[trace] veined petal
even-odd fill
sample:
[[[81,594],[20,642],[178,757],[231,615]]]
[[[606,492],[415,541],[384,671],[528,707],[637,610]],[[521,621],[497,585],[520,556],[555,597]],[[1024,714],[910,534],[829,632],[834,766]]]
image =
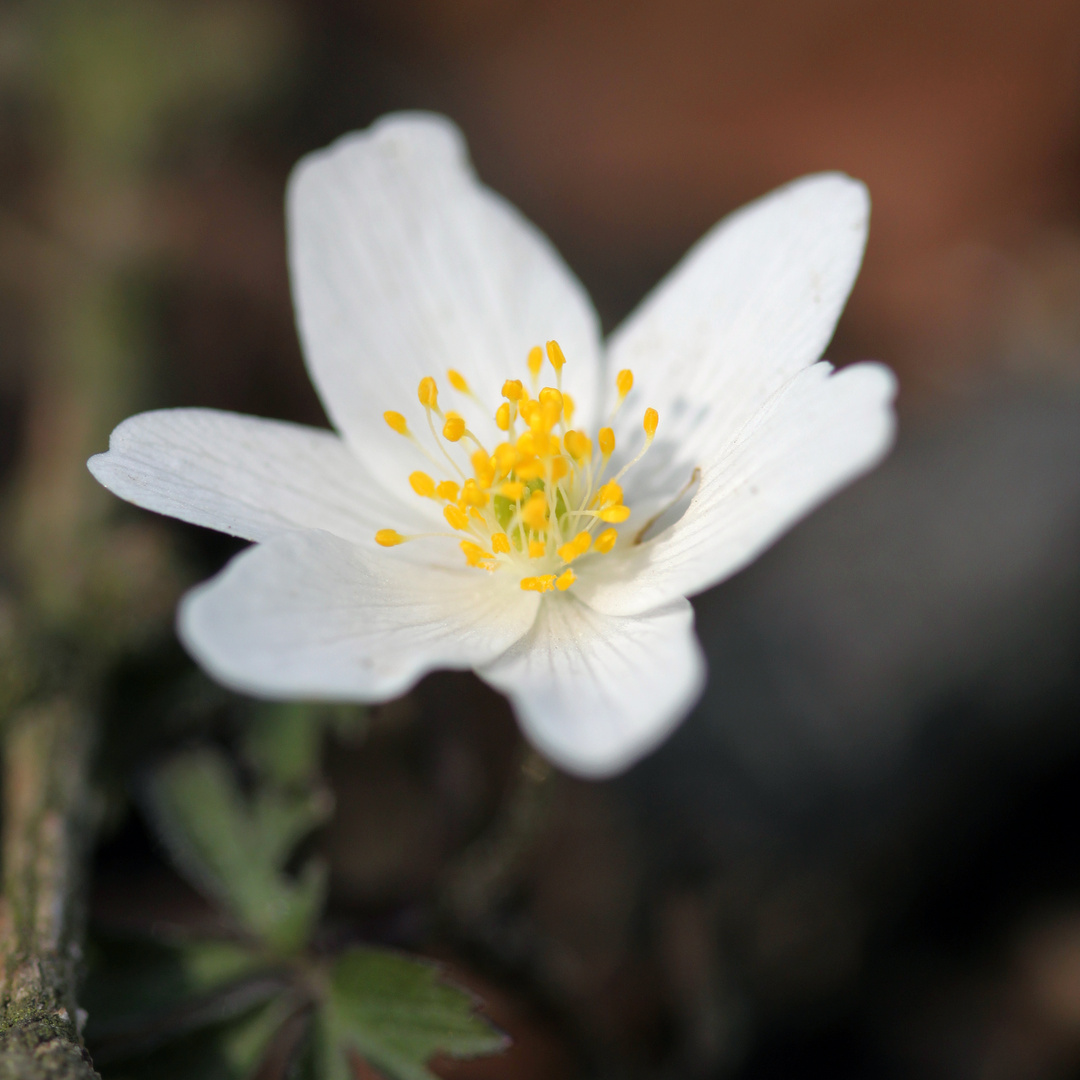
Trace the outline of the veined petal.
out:
[[[508,695],[526,735],[544,755],[570,773],[595,778],[611,775],[625,768],[657,746],[692,707],[705,683],[705,662],[693,630],[693,610],[683,599],[634,617],[615,617],[596,612],[569,594],[545,596],[532,630],[503,656],[478,672],[484,680]]]
[[[503,199],[479,183],[471,169],[459,131],[445,118],[420,113],[393,115],[304,159],[293,173],[288,192],[289,257],[299,328],[310,372],[331,419],[383,482],[395,489],[423,458],[382,421],[383,410],[392,409],[411,417],[413,429],[428,438],[416,392],[421,377],[433,376],[442,388],[441,405],[458,407],[445,381],[447,368],[459,370],[490,409],[475,429],[480,438],[497,441],[493,416],[505,378],[527,376],[526,358],[530,347],[558,339],[567,358],[564,381],[584,418],[592,418],[598,403],[599,325],[587,295],[546,238]],[[462,409],[472,425],[479,410],[466,400]]]
[[[109,452],[92,457],[87,465],[97,480],[116,495],[144,508],[256,542],[295,528],[321,529],[350,540],[369,542],[380,527],[421,530],[426,523],[417,510],[385,496],[343,440],[333,433],[295,424],[206,409],[170,409],[139,414],[123,422],[111,434]]]
[[[799,373],[757,413],[721,453],[702,463],[701,483],[684,516],[654,539],[621,549],[581,571],[576,589],[586,602],[605,612],[623,615],[646,611],[677,596],[690,595],[716,584],[752,561],[796,521],[845,484],[877,463],[891,445],[895,423],[891,406],[896,382],[890,370],[874,362],[854,365],[833,374],[830,365],[821,362]]]
[[[635,374],[634,388],[618,419],[619,446],[629,455],[641,441],[640,418],[645,406],[657,408],[661,420],[646,470],[628,476],[627,501],[632,504],[648,470],[664,469],[664,486],[676,491],[693,469],[734,437],[763,405],[798,372],[819,359],[831,336],[860,266],[868,228],[869,198],[864,185],[840,173],[807,176],[751,203],[727,217],[706,234],[613,335],[609,347],[611,370],[630,368]]]
[[[242,692],[264,697],[376,701],[399,695],[427,671],[436,668],[463,669],[488,663],[525,634],[534,620],[539,598],[523,592],[509,575],[483,575],[468,567],[420,566],[359,547],[326,533],[304,532],[279,535],[236,556],[218,576],[187,594],[178,615],[178,632],[189,651],[214,678]]]

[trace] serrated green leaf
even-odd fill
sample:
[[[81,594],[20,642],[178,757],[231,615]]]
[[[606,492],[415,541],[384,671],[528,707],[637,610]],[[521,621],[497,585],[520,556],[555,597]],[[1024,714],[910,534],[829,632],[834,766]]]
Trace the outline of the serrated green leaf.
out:
[[[425,1065],[436,1053],[460,1058],[494,1054],[504,1049],[508,1040],[475,1011],[477,1002],[470,994],[445,982],[437,965],[383,950],[351,948],[332,966],[322,1020],[322,1080],[351,1080],[350,1054],[358,1054],[391,1080],[437,1080]]]
[[[246,928],[280,952],[292,952],[303,946],[325,898],[325,868],[312,860],[295,879],[285,875],[283,870],[296,843],[329,815],[329,800],[320,793],[288,793],[269,787],[258,787],[250,799],[245,797],[225,755],[209,748],[176,756],[152,773],[146,786],[148,809],[157,831],[179,869],[204,893],[226,907]]]

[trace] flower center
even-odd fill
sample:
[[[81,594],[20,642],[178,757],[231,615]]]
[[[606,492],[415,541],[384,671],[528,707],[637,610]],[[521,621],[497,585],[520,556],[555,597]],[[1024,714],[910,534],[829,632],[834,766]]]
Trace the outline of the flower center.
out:
[[[600,427],[595,439],[571,427],[575,403],[561,388],[565,359],[558,342],[550,341],[545,354],[555,373],[556,385],[538,389],[545,353],[538,345],[527,356],[533,393],[518,379],[505,380],[493,419],[505,438],[490,452],[470,430],[461,412],[440,409],[436,382],[430,375],[422,379],[417,392],[434,442],[434,452],[419,441],[400,412],[384,412],[386,423],[396,432],[413,441],[432,462],[439,479],[424,471],[413,472],[408,479],[416,496],[441,502],[443,515],[454,532],[404,536],[390,528],[378,531],[375,540],[387,548],[423,536],[454,536],[468,565],[492,572],[506,566],[519,574],[522,590],[542,592],[569,589],[577,578],[571,563],[588,554],[608,554],[616,544],[619,526],[630,517],[619,481],[650,447],[659,421],[656,409],[646,409],[643,423],[646,441],[640,453],[609,480],[606,473],[616,444],[612,427]],[[616,413],[633,386],[633,374],[627,369],[618,373]],[[460,373],[447,372],[453,390],[484,407]]]

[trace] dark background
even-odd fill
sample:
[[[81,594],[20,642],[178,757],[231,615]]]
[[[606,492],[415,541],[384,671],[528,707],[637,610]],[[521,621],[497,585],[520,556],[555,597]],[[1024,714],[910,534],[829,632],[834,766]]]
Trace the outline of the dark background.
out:
[[[74,658],[113,634],[122,643],[108,677],[101,758],[104,823],[93,910],[104,921],[196,917],[199,903],[171,874],[128,803],[132,778],[149,757],[201,730],[219,731],[241,704],[188,707],[204,687],[171,636],[171,613],[178,591],[218,568],[234,544],[124,507],[95,487],[83,464],[122,417],[149,406],[204,405],[325,424],[295,341],[284,259],[282,188],[297,157],[395,108],[439,109],[463,127],[480,174],[552,236],[612,328],[710,224],[746,200],[806,171],[839,168],[868,182],[874,205],[866,263],[828,357],[885,359],[900,375],[900,441],[889,461],[801,525],[749,570],[695,602],[712,674],[704,702],[665,747],[622,778],[598,785],[558,778],[558,796],[506,889],[467,934],[437,918],[446,874],[513,796],[520,743],[506,705],[469,676],[433,675],[404,700],[372,711],[367,738],[337,745],[327,759],[339,811],[319,842],[332,861],[335,927],[447,959],[518,1042],[507,1058],[444,1067],[446,1077],[891,1078],[1033,1080],[1080,1076],[1080,4],[1049,0],[760,0],[755,5],[701,0],[275,0],[7,0],[0,8],[0,647],[18,651],[17,613],[28,603]]]

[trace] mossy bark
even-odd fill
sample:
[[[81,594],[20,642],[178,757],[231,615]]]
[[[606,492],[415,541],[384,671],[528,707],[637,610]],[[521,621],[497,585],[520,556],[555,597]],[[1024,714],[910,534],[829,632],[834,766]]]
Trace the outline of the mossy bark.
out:
[[[64,699],[27,710],[10,721],[4,737],[3,802],[3,895],[0,901],[0,1080],[86,1080],[97,1077],[80,1035],[82,1020],[75,998],[83,921],[83,876],[92,833],[92,816],[88,777],[91,731],[89,720]]]

